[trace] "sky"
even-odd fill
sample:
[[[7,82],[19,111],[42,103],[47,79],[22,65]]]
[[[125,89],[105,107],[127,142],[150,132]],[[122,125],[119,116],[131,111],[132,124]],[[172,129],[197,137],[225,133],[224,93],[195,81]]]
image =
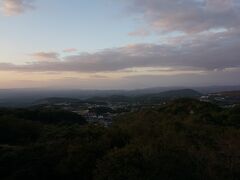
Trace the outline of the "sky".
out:
[[[164,86],[202,86],[225,85],[240,85],[240,46],[240,0],[117,0],[70,0],[0,0],[0,88],[46,88],[69,89],[133,89]]]

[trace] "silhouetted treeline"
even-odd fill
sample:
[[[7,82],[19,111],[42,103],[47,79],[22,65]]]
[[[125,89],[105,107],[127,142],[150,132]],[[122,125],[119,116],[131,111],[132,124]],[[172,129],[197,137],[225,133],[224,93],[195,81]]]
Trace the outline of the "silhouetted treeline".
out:
[[[56,109],[47,109],[39,107],[39,108],[19,109],[0,108],[0,117],[9,116],[9,115],[18,119],[22,119],[26,120],[37,121],[42,123],[51,124],[61,124],[59,123],[66,124],[71,124],[75,123],[80,124],[84,124],[86,123],[85,119],[81,116],[75,113],[67,111]]]
[[[52,122],[53,115],[50,115],[50,123],[45,123],[48,116],[38,115],[36,112],[36,117],[27,110],[6,110],[0,112],[0,179],[39,179],[43,180],[48,179],[63,179],[100,180],[157,180],[161,179],[168,180],[200,180],[204,179],[223,180],[237,180],[240,176],[240,132],[239,128],[240,122],[240,106],[227,109],[223,109],[211,104],[200,102],[195,100],[181,99],[170,103],[162,107],[158,110],[147,109],[136,113],[130,113],[118,118],[111,127],[107,128],[97,125],[90,125],[71,121],[72,115],[63,119],[72,123],[55,123],[57,120]],[[64,115],[59,112],[54,111],[56,117],[60,119]]]

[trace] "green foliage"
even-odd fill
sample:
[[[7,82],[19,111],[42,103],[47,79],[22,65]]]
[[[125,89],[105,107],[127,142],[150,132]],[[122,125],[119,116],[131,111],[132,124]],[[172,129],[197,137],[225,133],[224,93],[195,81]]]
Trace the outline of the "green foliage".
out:
[[[239,106],[227,109],[223,109],[211,104],[188,99],[182,99],[171,102],[157,110],[145,110],[135,113],[129,113],[119,117],[111,127],[107,128],[97,125],[82,125],[67,118],[65,120],[73,123],[47,123],[28,114],[19,115],[19,110],[11,110],[13,116],[7,116],[0,115],[0,179],[52,179],[113,180],[156,180],[160,179],[169,180],[200,180],[204,179],[221,180],[237,180],[240,176],[240,151]],[[55,118],[61,115],[54,115]]]
[[[5,144],[28,143],[37,140],[37,139],[40,135],[41,131],[41,124],[32,122],[33,121],[23,120],[17,119],[11,116],[0,117],[0,144]]]
[[[66,124],[70,124],[75,123],[80,124],[84,124],[86,123],[83,117],[75,113],[70,112],[56,109],[51,109],[32,108],[28,109],[0,109],[0,117],[2,116],[11,115],[14,117],[27,120],[36,121],[47,124],[61,124],[59,123]]]

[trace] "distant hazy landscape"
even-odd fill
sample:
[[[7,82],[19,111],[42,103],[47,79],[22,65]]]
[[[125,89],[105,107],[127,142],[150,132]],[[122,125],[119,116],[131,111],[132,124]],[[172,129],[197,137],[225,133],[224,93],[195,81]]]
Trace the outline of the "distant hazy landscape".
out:
[[[37,101],[43,99],[54,97],[63,98],[73,98],[81,100],[96,97],[104,97],[116,95],[131,97],[162,93],[167,91],[171,91],[183,89],[190,89],[194,90],[203,95],[205,94],[221,92],[228,91],[240,91],[240,85],[238,86],[217,86],[195,87],[159,87],[142,89],[128,90],[80,90],[76,89],[70,90],[58,89],[60,90],[52,89],[26,89],[28,88],[22,89],[0,89],[0,106],[4,107],[5,106],[29,106],[33,105]]]
[[[156,180],[240,180],[240,0],[90,0],[0,0],[0,180]]]
[[[240,133],[239,126],[240,112],[239,105],[233,105],[224,107],[195,99],[185,98],[151,103],[149,101],[140,103],[117,100],[102,101],[80,102],[75,99],[63,98],[50,98],[40,101],[41,105],[25,108],[0,108],[0,175],[1,179],[98,179],[211,179],[234,180],[239,178],[239,163]]]
[[[0,117],[0,179],[95,179],[153,179],[203,179],[236,180],[240,175],[239,143],[240,133],[240,91],[234,90],[238,87],[220,87],[215,93],[216,87],[208,87],[198,91],[191,89],[159,88],[125,91],[121,90],[109,91],[54,90],[44,91],[31,89],[3,91],[1,95],[8,95],[5,101],[1,100]],[[232,91],[219,91],[232,89]]]

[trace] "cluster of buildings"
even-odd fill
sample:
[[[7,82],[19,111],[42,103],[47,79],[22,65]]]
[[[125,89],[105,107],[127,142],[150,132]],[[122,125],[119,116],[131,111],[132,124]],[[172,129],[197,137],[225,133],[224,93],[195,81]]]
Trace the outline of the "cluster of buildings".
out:
[[[86,109],[88,110],[72,111],[84,117],[88,123],[92,123],[94,124],[98,123],[99,125],[99,123],[105,126],[106,127],[110,126],[111,125],[114,118],[115,117],[118,115],[114,113],[107,112],[100,114],[97,113],[93,111]]]
[[[232,107],[240,103],[240,91],[239,93],[233,92],[235,93],[231,92],[224,92],[222,93],[211,93],[200,97],[200,101],[207,102],[209,102],[217,104],[223,107]]]
[[[48,103],[43,106],[46,108],[59,108],[64,110],[73,112],[78,114],[85,118],[87,122],[95,124],[101,124],[107,127],[111,125],[113,121],[117,116],[122,115],[128,112],[136,112],[144,108],[149,107],[147,108],[152,108],[153,105],[144,105],[139,103],[135,103],[117,102],[111,103],[107,102],[103,104],[95,102],[89,103],[79,103],[63,102],[59,102],[57,103]]]

